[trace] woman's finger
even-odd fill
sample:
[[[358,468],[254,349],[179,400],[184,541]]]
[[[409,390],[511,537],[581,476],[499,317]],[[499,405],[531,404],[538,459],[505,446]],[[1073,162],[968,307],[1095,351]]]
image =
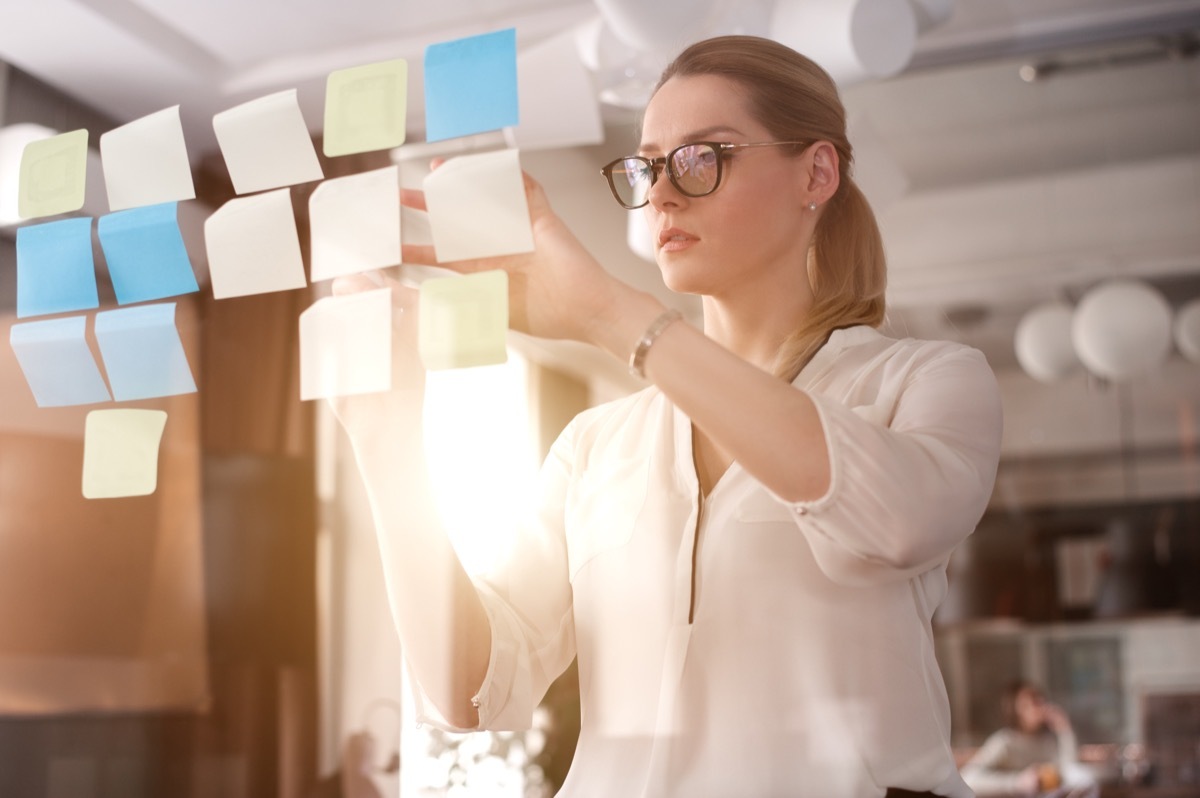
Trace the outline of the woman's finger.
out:
[[[402,188],[400,191],[400,201],[402,206],[421,211],[428,211],[427,207],[424,192],[420,190]]]
[[[407,244],[402,244],[401,252],[402,262],[407,264],[428,265],[439,265],[433,245]]]

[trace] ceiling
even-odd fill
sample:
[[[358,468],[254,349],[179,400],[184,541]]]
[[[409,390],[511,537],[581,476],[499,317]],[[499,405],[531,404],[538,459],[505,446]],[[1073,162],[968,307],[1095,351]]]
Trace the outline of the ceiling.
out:
[[[1174,301],[1199,295],[1200,235],[1192,229],[1200,215],[1200,60],[1185,52],[1200,26],[1200,0],[911,0],[919,5],[952,5],[950,20],[921,33],[909,68],[890,79],[844,87],[860,180],[879,212],[892,265],[892,324],[912,334],[960,338],[984,349],[997,367],[1011,365],[1011,330],[1033,302],[1079,292],[1106,275],[1133,272],[1170,288]],[[521,49],[589,22],[606,3],[589,0],[349,0],[1,0],[0,58],[121,122],[179,103],[193,159],[214,148],[211,116],[240,102],[285,88],[298,87],[307,120],[320,120],[324,79],[331,70],[392,58],[408,58],[411,86],[420,86],[422,52],[428,44],[515,25]],[[423,120],[419,91],[410,91],[410,140],[420,141]],[[765,0],[722,0],[730,12],[765,7]],[[1040,62],[1045,79],[1025,82],[1018,70]],[[630,123],[630,112],[608,108],[609,128]]]

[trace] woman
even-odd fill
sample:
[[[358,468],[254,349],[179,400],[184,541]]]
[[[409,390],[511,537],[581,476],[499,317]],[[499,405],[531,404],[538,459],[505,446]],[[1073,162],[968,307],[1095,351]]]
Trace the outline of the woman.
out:
[[[543,466],[538,505],[503,571],[473,584],[460,567],[429,505],[419,446],[401,447],[395,441],[420,441],[421,381],[410,321],[401,323],[396,392],[347,400],[339,407],[369,489],[385,563],[392,607],[425,719],[451,729],[524,728],[549,683],[578,655],[583,729],[562,796],[796,796],[971,795],[953,765],[946,694],[933,654],[931,615],[945,593],[947,558],[984,512],[997,466],[1001,416],[995,380],[980,353],[954,344],[886,339],[874,329],[884,318],[884,260],[875,218],[851,178],[843,109],[831,78],[807,59],[773,41],[725,36],[691,46],[667,69],[646,111],[639,154],[605,167],[615,197],[647,216],[665,284],[703,297],[703,332],[679,320],[652,297],[612,278],[565,229],[536,183],[526,183],[537,251],[529,255],[447,265],[462,272],[501,268],[509,272],[511,324],[534,335],[587,341],[626,361],[652,384],[640,393],[581,414],[562,434]],[[406,262],[432,262],[431,248],[406,247]],[[401,310],[413,307],[412,294],[396,288]]]
[[[1048,702],[1042,690],[1026,680],[1016,680],[1003,692],[1002,707],[1005,727],[993,733],[963,767],[963,776],[979,796],[1028,796],[1048,794],[1083,798],[1097,794],[1095,778],[1078,762],[1076,737],[1067,714],[1059,707]]]

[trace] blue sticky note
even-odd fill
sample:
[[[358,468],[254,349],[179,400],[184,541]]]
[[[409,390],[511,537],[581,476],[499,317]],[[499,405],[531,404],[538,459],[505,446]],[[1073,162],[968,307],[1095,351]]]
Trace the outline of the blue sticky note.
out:
[[[176,201],[117,212],[101,217],[97,224],[99,237],[118,302],[126,304],[166,298],[199,291],[178,222]]]
[[[425,79],[426,137],[429,142],[489,131],[517,125],[519,120],[515,28],[432,45],[427,48],[424,61]]]
[[[110,395],[85,338],[85,316],[74,316],[12,325],[10,332],[10,343],[36,401],[39,407],[60,407],[111,401]]]
[[[96,315],[95,332],[114,397],[118,402],[175,395],[195,392],[196,388],[175,323],[175,303],[161,303],[102,312]]]
[[[17,228],[17,318],[92,309],[99,307],[92,243],[90,218],[73,218]]]

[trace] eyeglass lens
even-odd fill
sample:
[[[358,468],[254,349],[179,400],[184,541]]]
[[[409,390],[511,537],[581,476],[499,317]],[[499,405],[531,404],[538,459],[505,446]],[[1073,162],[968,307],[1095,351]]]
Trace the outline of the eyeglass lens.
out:
[[[690,196],[702,196],[715,190],[718,173],[718,155],[711,145],[705,144],[692,144],[680,147],[670,154],[670,169],[674,184],[683,193]]]
[[[695,197],[703,196],[715,190],[719,174],[719,155],[710,144],[689,144],[677,148],[669,154],[666,167],[672,182],[681,193]],[[628,207],[638,207],[646,203],[649,191],[654,181],[654,167],[649,159],[638,157],[628,157],[613,165],[610,181],[620,201]]]

